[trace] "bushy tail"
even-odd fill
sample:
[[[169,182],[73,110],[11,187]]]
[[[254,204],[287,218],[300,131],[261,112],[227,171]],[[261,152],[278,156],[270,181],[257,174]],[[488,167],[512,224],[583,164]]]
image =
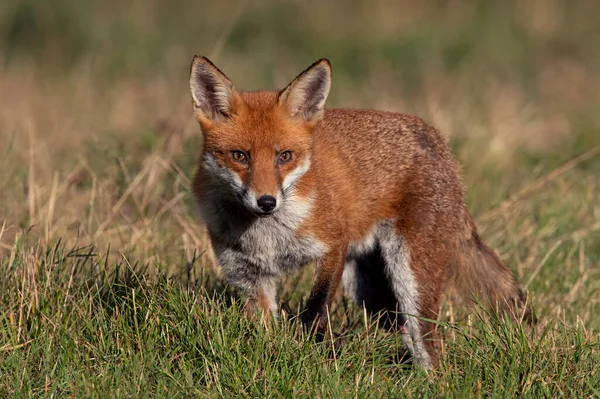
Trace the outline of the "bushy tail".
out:
[[[477,232],[473,227],[471,238],[461,243],[452,266],[450,279],[455,291],[463,297],[467,297],[471,299],[475,296],[477,300],[486,305],[490,305],[492,309],[511,316],[518,320],[534,323],[535,319],[527,302],[527,296],[516,282],[513,274],[502,262],[498,257],[480,238]]]

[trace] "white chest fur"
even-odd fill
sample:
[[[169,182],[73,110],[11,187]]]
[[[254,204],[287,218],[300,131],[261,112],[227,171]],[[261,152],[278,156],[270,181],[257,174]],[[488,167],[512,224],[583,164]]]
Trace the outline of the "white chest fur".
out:
[[[281,275],[322,257],[327,252],[327,246],[311,235],[299,233],[299,229],[311,211],[312,201],[308,200],[300,201],[293,197],[288,199],[276,213],[268,217],[253,219],[249,224],[237,225],[230,215],[221,214],[218,218],[211,218],[208,228],[213,238],[213,246],[224,273],[230,283],[243,288],[264,277]]]

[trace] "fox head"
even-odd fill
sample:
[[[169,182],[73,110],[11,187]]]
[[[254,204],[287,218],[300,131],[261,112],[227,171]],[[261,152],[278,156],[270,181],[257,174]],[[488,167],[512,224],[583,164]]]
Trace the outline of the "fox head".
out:
[[[195,114],[204,135],[204,140],[200,168],[202,173],[210,179],[212,185],[218,185],[220,192],[229,192],[248,210],[258,216],[267,216],[277,211],[287,201],[293,200],[297,193],[296,187],[311,167],[312,129],[322,119],[331,81],[331,68],[328,60],[322,59],[312,65],[298,76],[282,91],[245,92],[236,90],[229,79],[206,57],[195,56],[191,65],[190,86]]]

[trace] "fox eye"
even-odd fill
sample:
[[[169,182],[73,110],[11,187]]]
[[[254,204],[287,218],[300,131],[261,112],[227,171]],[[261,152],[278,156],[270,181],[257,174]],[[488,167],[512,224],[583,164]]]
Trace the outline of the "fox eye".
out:
[[[232,151],[232,158],[236,161],[243,164],[248,164],[248,158],[246,154],[244,152],[240,151]]]
[[[285,151],[279,154],[279,162],[282,164],[289,162],[292,158],[292,152],[290,151]]]

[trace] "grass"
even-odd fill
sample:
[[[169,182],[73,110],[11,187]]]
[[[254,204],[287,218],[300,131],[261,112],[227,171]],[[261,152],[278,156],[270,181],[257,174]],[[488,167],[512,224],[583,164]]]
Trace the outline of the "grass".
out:
[[[116,1],[9,0],[0,12],[0,397],[434,397],[599,397],[600,391],[600,100],[598,6],[590,1],[501,2],[477,1],[465,3],[352,1],[343,6],[335,2],[194,2],[183,0],[122,4]],[[417,114],[437,125],[447,137],[463,166],[469,206],[484,237],[527,287],[541,323],[534,329],[511,325],[444,303],[439,327],[445,344],[440,369],[427,373],[400,363],[401,338],[380,330],[340,294],[330,314],[333,329],[346,337],[342,353],[332,353],[329,343],[313,344],[291,319],[270,326],[243,319],[236,294],[223,283],[202,227],[197,224],[190,187],[200,136],[191,114],[186,79],[193,53],[208,54],[241,89],[280,87],[312,62],[324,55],[332,60],[334,76],[330,106],[381,108]],[[293,315],[308,297],[312,268],[283,280],[280,301]]]

